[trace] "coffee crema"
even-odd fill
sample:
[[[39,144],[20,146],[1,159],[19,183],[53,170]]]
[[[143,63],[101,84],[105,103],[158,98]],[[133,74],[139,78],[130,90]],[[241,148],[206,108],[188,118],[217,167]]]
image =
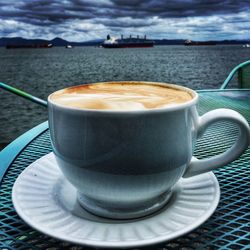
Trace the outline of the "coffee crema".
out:
[[[58,91],[51,95],[51,100],[59,105],[76,108],[85,109],[93,109],[116,110],[140,110],[160,108],[183,103],[189,101],[194,97],[187,91],[167,86],[147,83],[120,82],[115,82],[113,83],[109,83],[87,84],[68,88]]]

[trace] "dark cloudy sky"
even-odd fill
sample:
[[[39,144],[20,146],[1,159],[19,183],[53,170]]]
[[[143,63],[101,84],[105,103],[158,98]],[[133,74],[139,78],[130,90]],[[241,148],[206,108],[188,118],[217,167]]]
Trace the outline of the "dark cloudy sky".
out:
[[[151,38],[183,39],[204,40],[215,39],[219,40],[228,39],[250,39],[250,0],[241,1],[233,0],[145,0],[0,0],[0,36],[11,37],[19,36],[27,38],[40,38],[51,39],[57,36],[64,38],[70,41],[83,41],[101,38],[105,38],[108,33],[114,36],[127,35],[146,35]]]

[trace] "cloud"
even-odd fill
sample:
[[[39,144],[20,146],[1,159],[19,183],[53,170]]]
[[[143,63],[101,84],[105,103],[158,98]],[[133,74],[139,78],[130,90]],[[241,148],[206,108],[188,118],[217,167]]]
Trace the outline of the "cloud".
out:
[[[159,22],[158,21],[156,18],[149,18],[145,20],[144,19],[128,17],[122,17],[114,20],[113,19],[105,18],[97,18],[93,21],[96,23],[101,23],[109,27],[130,28],[146,27],[150,26],[155,25]]]
[[[122,34],[147,34],[152,37],[157,38],[189,38],[193,36],[198,39],[207,39],[212,36],[216,39],[224,39],[228,33],[229,38],[236,38],[249,37],[248,33],[250,25],[249,17],[250,5],[248,0],[244,1],[226,0],[219,1],[215,0],[170,0],[166,1],[160,0],[73,0],[38,0],[34,1],[30,0],[12,0],[6,1],[0,0],[0,35],[4,36],[25,35],[31,37],[37,37],[48,38],[56,36],[60,36],[70,40],[74,40],[78,41],[105,37],[107,33]],[[11,27],[7,25],[9,21],[17,22]]]

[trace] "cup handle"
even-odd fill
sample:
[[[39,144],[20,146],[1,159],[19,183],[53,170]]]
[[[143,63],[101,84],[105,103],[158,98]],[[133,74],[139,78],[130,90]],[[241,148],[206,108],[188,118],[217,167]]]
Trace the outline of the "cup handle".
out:
[[[228,121],[233,123],[237,125],[239,129],[239,135],[235,142],[229,149],[222,153],[218,155],[212,157],[199,160],[198,158],[192,157],[191,161],[185,172],[183,176],[185,178],[190,177],[210,171],[225,165],[231,162],[239,157],[249,145],[250,141],[250,131],[248,123],[244,117],[237,112],[229,109],[217,109],[209,112],[198,118],[198,137],[202,136],[207,128],[212,124],[218,121]]]

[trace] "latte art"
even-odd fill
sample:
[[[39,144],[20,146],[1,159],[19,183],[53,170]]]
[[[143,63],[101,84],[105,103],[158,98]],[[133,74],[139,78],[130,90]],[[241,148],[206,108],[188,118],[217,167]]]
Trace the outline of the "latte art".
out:
[[[186,102],[191,100],[192,98],[191,94],[186,91],[165,86],[159,85],[139,83],[121,83],[106,83],[83,85],[65,89],[55,92],[51,97],[52,101],[60,105],[77,108],[88,109],[124,110],[140,110],[161,108]]]

